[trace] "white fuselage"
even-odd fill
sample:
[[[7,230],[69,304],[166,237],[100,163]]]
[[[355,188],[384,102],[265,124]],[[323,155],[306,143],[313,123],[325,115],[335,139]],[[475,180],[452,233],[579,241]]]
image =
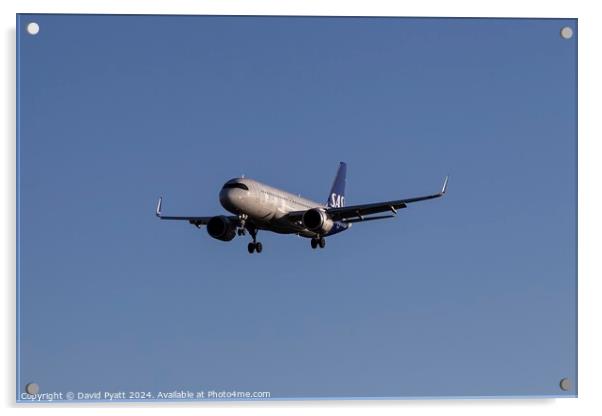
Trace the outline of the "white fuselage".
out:
[[[246,215],[261,228],[281,233],[301,233],[306,234],[300,223],[298,227],[288,221],[279,221],[287,214],[294,211],[304,211],[314,208],[322,208],[326,206],[316,202],[267,185],[252,179],[242,178],[236,178],[227,182],[219,193],[220,202],[225,209],[236,215]]]

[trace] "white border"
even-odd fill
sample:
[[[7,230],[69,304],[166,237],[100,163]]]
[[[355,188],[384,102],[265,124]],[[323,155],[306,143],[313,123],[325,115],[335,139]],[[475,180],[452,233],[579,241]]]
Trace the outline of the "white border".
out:
[[[408,411],[429,414],[444,412],[448,414],[505,414],[515,411],[546,415],[589,414],[602,409],[600,352],[602,348],[599,319],[602,315],[599,300],[602,274],[596,257],[600,255],[600,219],[602,208],[597,184],[602,181],[600,154],[602,135],[600,129],[600,92],[602,21],[593,1],[552,1],[532,2],[511,0],[497,3],[459,0],[410,2],[373,0],[323,1],[256,1],[150,0],[52,1],[0,1],[3,30],[2,78],[4,97],[0,104],[3,130],[1,194],[3,198],[0,205],[3,236],[0,254],[4,268],[1,330],[2,372],[0,387],[3,407],[11,408],[9,412],[29,413],[37,410],[15,403],[15,128],[15,13],[112,13],[137,14],[204,14],[400,16],[531,17],[552,17],[579,18],[579,304],[579,399],[533,399],[373,401],[232,402],[183,404],[47,405],[37,406],[52,414],[78,413],[84,408],[93,415],[109,411],[136,413],[141,411],[158,414],[166,412],[197,414],[201,411],[214,414],[246,413],[251,414],[305,414],[310,410],[319,414],[328,414],[340,410],[352,414],[397,414]]]

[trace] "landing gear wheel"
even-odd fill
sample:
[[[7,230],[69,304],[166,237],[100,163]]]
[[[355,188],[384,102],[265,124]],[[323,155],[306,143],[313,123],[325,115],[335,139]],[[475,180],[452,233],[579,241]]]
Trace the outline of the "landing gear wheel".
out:
[[[311,245],[312,249],[316,249],[318,245],[318,241],[314,238],[312,238],[311,241]]]
[[[248,229],[249,233],[253,239],[248,245],[248,249],[249,253],[252,253],[256,251],[257,253],[261,253],[262,249],[263,248],[261,243],[256,241],[257,233],[258,231],[256,227],[252,226],[247,226],[247,231]]]
[[[324,238],[322,237],[320,237],[318,241],[319,246],[320,248],[324,248],[326,244],[326,242]]]

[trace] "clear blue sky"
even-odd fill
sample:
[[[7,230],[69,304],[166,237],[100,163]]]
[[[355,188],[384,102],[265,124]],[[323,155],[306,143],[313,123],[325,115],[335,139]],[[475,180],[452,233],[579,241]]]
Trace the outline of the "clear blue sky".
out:
[[[19,389],[32,380],[44,391],[168,391],[173,389],[270,391],[273,397],[356,397],[482,395],[572,395],[576,394],[576,20],[214,17],[20,15],[18,20],[20,240],[20,311]],[[224,243],[185,223],[160,221],[153,215],[158,195],[164,195],[164,213],[200,215],[223,214],[217,195],[224,181],[242,174],[322,202],[325,198],[340,160],[349,163],[346,202],[356,204],[437,192],[445,175],[451,175],[447,197],[412,205],[395,219],[355,225],[350,231],[331,237],[325,250],[311,250],[308,239],[260,232],[264,253],[248,255],[248,236]],[[41,25],[38,36],[27,36],[24,26],[33,19]],[[575,37],[567,41],[558,34],[563,25],[573,26]],[[563,393],[557,385],[564,376],[573,380],[572,390]]]

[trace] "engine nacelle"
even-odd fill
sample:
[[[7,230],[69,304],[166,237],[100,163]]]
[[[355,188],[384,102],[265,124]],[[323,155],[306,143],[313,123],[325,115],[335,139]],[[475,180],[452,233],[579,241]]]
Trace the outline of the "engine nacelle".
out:
[[[320,235],[324,235],[328,233],[333,227],[334,223],[327,213],[323,209],[315,208],[307,211],[303,214],[302,220],[304,227]]]
[[[236,225],[225,216],[213,216],[207,224],[207,230],[210,236],[216,239],[223,241],[231,241],[235,237],[236,231]]]

